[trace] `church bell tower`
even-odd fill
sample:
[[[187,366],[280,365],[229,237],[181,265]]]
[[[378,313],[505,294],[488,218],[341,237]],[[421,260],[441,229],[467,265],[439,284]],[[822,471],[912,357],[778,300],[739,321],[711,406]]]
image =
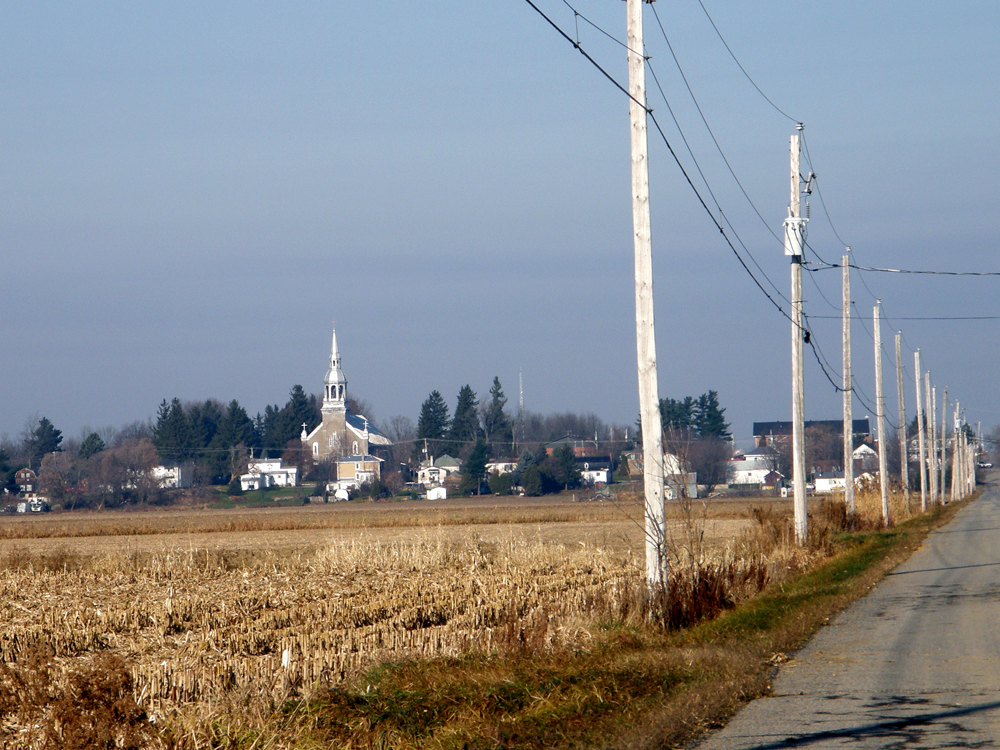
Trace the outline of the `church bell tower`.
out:
[[[324,382],[324,395],[322,405],[322,413],[344,414],[346,410],[346,378],[341,368],[341,359],[337,342],[336,329],[334,320],[330,364]]]

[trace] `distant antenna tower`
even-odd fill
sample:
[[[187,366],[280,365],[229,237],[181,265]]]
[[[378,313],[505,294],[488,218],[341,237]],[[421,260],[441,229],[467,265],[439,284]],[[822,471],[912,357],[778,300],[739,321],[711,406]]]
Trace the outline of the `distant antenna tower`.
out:
[[[524,440],[524,410],[523,387],[523,378],[522,369],[519,367],[519,414],[520,438],[523,445]]]

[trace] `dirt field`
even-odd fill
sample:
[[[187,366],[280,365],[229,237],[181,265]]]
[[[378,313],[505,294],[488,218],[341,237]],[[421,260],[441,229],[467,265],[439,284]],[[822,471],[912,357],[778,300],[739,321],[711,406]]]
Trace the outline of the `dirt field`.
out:
[[[582,544],[620,551],[642,552],[643,527],[642,506],[635,500],[574,502],[571,495],[551,498],[468,498],[438,502],[416,501],[408,502],[315,504],[289,508],[221,509],[176,508],[94,512],[90,511],[63,512],[40,516],[0,517],[0,554],[12,548],[34,554],[47,554],[57,550],[73,554],[93,555],[108,552],[160,552],[174,550],[264,550],[291,552],[321,549],[331,544],[351,540],[382,542],[417,542],[438,539],[456,543],[478,538],[484,541],[516,539],[568,545]],[[748,526],[749,506],[762,504],[743,501],[712,502],[705,508],[695,507],[696,514],[706,516],[705,533],[710,546],[724,545]]]

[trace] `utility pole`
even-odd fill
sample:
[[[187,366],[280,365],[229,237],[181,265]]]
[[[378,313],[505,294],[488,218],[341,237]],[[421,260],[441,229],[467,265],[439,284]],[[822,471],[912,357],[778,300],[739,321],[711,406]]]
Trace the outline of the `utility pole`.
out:
[[[888,493],[887,448],[887,442],[885,434],[885,407],[884,402],[882,361],[880,300],[877,300],[873,313],[875,360],[877,424],[879,447],[879,468],[883,523],[885,527],[889,527],[891,523]]]
[[[647,122],[642,15],[642,0],[627,0],[627,38],[629,78],[635,283],[638,383],[643,449],[647,581],[651,587],[666,587],[667,575],[664,545],[666,538],[663,464],[662,429],[659,411],[654,318],[648,171]]]
[[[851,370],[850,291],[849,254],[851,247],[847,247],[848,252],[843,255],[842,285],[843,289],[842,298],[843,333],[842,341],[843,351],[843,425],[845,500],[848,513],[853,514],[855,510],[855,489],[853,473],[853,426],[852,407],[853,395]]]
[[[931,405],[932,401],[930,381],[930,372],[924,372],[924,381],[925,419],[927,423],[925,430],[925,437],[927,444],[927,455],[928,502],[932,506],[934,502],[934,461],[933,422]]]
[[[941,413],[941,431],[940,435],[941,445],[939,464],[939,472],[940,476],[939,485],[939,494],[941,506],[946,504],[945,484],[946,466],[946,449],[947,437],[946,428],[947,396],[948,390],[945,386],[943,393]]]
[[[953,422],[953,435],[952,458],[951,495],[952,502],[959,499],[957,493],[959,487],[958,478],[958,462],[959,458],[958,443],[958,435],[957,424],[959,412],[959,405],[956,401]]]
[[[808,531],[804,444],[804,406],[803,345],[806,332],[803,325],[802,304],[802,266],[806,219],[801,217],[800,204],[800,134],[792,134],[790,141],[790,203],[787,217],[784,223],[784,242],[785,254],[791,256],[791,292],[792,388],[794,522],[796,541],[800,545],[805,545]],[[801,123],[796,127],[800,132],[803,128]]]
[[[925,423],[923,409],[923,400],[921,396],[921,384],[920,349],[914,353],[915,365],[916,403],[918,426],[918,442],[921,497],[921,512],[927,512],[927,475],[925,459]]]
[[[931,437],[931,465],[933,476],[931,481],[932,505],[940,502],[938,482],[937,449],[937,422],[936,417],[937,411],[936,386],[930,387],[931,401],[930,415]]]
[[[897,331],[895,338],[895,349],[897,384],[898,400],[898,410],[900,426],[900,476],[905,496],[908,513],[910,510],[910,493],[908,471],[908,451],[906,427],[905,402],[903,386],[903,380],[901,354],[901,331]]]

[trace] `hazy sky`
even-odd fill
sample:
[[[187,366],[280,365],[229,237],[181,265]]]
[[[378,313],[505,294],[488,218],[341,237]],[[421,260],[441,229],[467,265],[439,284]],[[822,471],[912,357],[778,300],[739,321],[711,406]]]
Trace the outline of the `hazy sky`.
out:
[[[482,3],[91,2],[0,2],[0,301],[7,341],[0,363],[0,433],[16,434],[32,414],[48,416],[65,434],[152,417],[161,398],[239,400],[253,413],[284,400],[295,382],[319,393],[327,364],[331,320],[336,319],[349,389],[373,403],[377,417],[416,415],[429,390],[439,389],[452,406],[462,383],[485,395],[495,373],[516,402],[518,369],[523,369],[526,407],[536,411],[575,410],[630,425],[637,414],[627,100],[522,0]],[[776,105],[805,123],[807,142],[834,225],[861,264],[923,269],[1000,271],[997,138],[1000,7],[996,2],[737,3],[702,0],[745,68]],[[679,397],[716,389],[743,444],[754,420],[790,419],[789,327],[744,273],[696,200],[661,141],[650,135],[659,395]],[[660,1],[654,6],[721,148],[770,228],[779,233],[788,201],[788,138],[795,126],[763,101],[727,54],[696,0]],[[1000,315],[1000,279],[865,275],[864,280],[905,336],[908,411],[913,414],[912,347],[919,347],[933,378],[988,428],[1000,422],[998,321],[914,321],[905,317]],[[720,204],[770,279],[787,295],[788,260],[734,183],[696,112],[650,9],[645,31],[651,64]],[[840,398],[811,359],[806,366],[806,418],[839,418]],[[838,315],[840,272],[827,271],[804,281],[807,313]],[[627,78],[625,51],[580,20],[580,42],[621,82]],[[618,0],[576,0],[577,10],[623,39],[626,7]],[[843,250],[814,194],[809,242],[826,260],[839,260]],[[855,371],[870,404],[874,395],[872,341],[855,323]],[[814,318],[815,337],[840,377],[840,320]],[[692,176],[698,178],[662,98],[651,88],[649,102]],[[561,0],[537,2],[575,37],[574,15]],[[869,331],[873,297],[854,274],[854,295]],[[892,358],[885,360],[890,419],[896,414]],[[887,323],[882,336],[891,354],[893,328]]]

